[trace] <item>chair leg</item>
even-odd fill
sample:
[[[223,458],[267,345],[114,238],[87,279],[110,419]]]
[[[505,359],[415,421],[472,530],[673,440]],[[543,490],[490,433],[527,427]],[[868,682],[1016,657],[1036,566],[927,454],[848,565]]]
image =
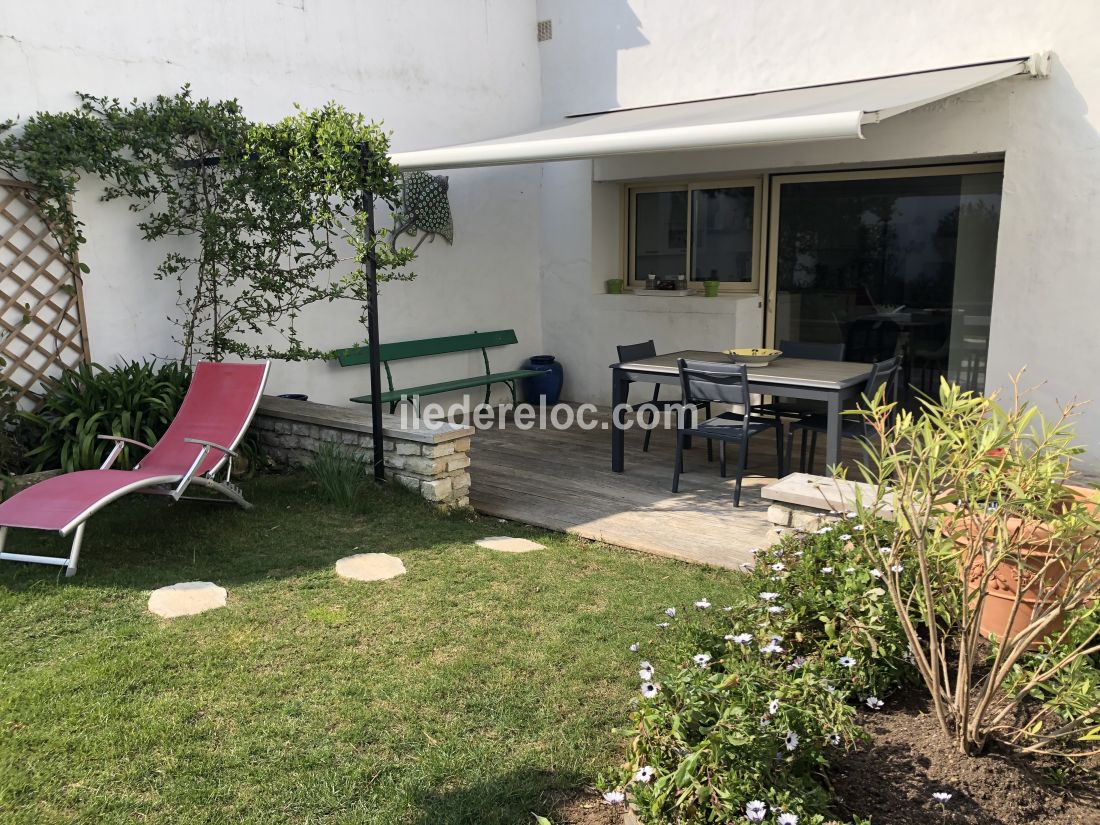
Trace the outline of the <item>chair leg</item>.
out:
[[[739,506],[743,478],[747,464],[747,458],[749,441],[749,437],[746,433],[739,445],[739,461],[735,484],[734,501],[735,508]]]
[[[649,426],[646,427],[643,443],[643,452],[648,452],[652,435],[653,429],[656,424],[656,420],[651,420]],[[654,408],[653,416],[655,418],[659,417],[659,412]]]
[[[713,446],[712,439],[707,438],[707,458],[708,462],[713,462]]]
[[[683,449],[683,445],[684,439],[679,430],[677,430],[675,460],[672,488],[672,492],[678,492],[678,485],[679,477],[682,471]]]
[[[726,452],[726,441],[719,441],[719,448],[720,478],[726,478],[727,473]]]
[[[785,475],[784,470],[783,431],[783,426],[780,418],[777,415],[776,420],[777,463],[777,477],[781,478]]]
[[[786,465],[788,469],[792,467],[793,449],[793,444],[795,433],[793,427],[788,430],[786,458]]]

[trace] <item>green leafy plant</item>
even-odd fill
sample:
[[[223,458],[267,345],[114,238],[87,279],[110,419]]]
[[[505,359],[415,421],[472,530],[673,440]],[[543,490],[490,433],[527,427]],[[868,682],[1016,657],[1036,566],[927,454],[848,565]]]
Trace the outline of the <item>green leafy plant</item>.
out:
[[[67,472],[100,467],[112,447],[112,443],[99,439],[99,435],[119,435],[153,445],[165,431],[177,412],[190,383],[190,367],[173,362],[158,365],[150,360],[106,368],[98,364],[82,364],[45,384],[46,392],[41,408],[35,413],[19,413],[34,433],[37,445],[27,453],[26,459],[40,469],[60,468]],[[114,466],[126,470],[142,459],[141,451],[127,444]]]
[[[1092,607],[1100,595],[1100,574],[1097,569],[1100,529],[1095,504],[1071,493],[1072,461],[1082,450],[1075,445],[1071,423],[1076,407],[1068,406],[1053,420],[1044,419],[1019,390],[1018,376],[1008,406],[943,381],[937,399],[924,399],[919,415],[876,399],[865,412],[875,436],[868,442],[869,460],[862,474],[876,488],[877,504],[890,503],[897,515],[897,527],[883,557],[888,565],[901,565],[906,575],[885,575],[883,581],[915,657],[915,664],[930,693],[936,720],[964,754],[979,754],[991,739],[1026,752],[1077,753],[1097,736],[1096,719],[1100,703],[1092,692],[1082,704],[1059,700],[1054,708],[1029,706],[1038,697],[1060,692],[1067,679],[1100,651]],[[1005,628],[987,656],[981,627],[996,600],[1009,603]],[[1045,640],[1061,652],[1037,667],[1027,664],[1030,651]]]
[[[854,722],[855,702],[877,710],[894,687],[912,678],[906,639],[880,580],[882,572],[869,562],[864,548],[885,541],[894,528],[881,520],[868,525],[842,517],[814,532],[787,535],[771,548],[756,551],[744,600],[730,605],[711,605],[705,598],[680,611],[670,607],[660,643],[638,652],[653,659],[640,662],[641,698],[632,719],[628,759],[622,770],[605,782],[612,799],[627,792],[645,822],[711,823],[737,821],[821,823],[827,821],[831,798],[821,774],[830,757],[863,736]]]
[[[380,127],[334,103],[268,125],[249,122],[236,100],[195,99],[186,85],[179,93],[124,105],[116,99],[80,94],[80,106],[71,113],[37,113],[16,130],[12,121],[0,125],[0,170],[35,184],[31,194],[70,256],[84,240],[82,225],[71,213],[70,202],[83,172],[105,180],[104,200],[128,199],[146,241],[192,238],[194,243],[174,243],[153,275],[176,285],[181,359],[189,363],[199,357],[220,360],[227,354],[297,360],[330,354],[307,346],[295,327],[302,312],[313,305],[348,299],[364,307],[367,293],[364,262],[375,262],[379,281],[413,277],[403,269],[414,252],[387,242],[390,232],[375,228],[372,217],[375,198],[393,212],[400,208],[400,175],[388,157],[388,139]],[[266,332],[277,332],[285,339],[281,347],[259,341]]]
[[[366,479],[367,463],[363,456],[332,442],[326,442],[321,445],[309,467],[310,474],[319,485],[322,499],[334,505],[346,509],[353,509],[360,500],[360,495]]]

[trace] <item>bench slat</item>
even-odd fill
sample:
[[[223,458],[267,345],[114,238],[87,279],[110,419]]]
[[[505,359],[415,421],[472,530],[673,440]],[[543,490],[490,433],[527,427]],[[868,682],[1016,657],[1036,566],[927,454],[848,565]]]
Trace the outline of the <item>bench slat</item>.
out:
[[[505,372],[459,379],[386,392],[382,394],[380,400],[384,402],[392,402],[397,401],[406,396],[425,396],[490,384],[542,375],[542,372],[533,370],[516,370]],[[351,398],[350,400],[359,403],[370,403],[373,397],[369,395]]]
[[[391,361],[476,350],[484,348],[512,345],[519,342],[513,329],[481,332],[380,344],[380,361]],[[336,355],[341,367],[369,364],[369,347],[361,346],[337,350]]]

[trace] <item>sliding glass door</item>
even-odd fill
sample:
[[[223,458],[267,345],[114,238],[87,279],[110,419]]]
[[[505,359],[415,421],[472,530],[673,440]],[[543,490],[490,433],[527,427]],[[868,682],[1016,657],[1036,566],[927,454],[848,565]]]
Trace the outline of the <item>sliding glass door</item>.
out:
[[[906,384],[925,391],[933,391],[942,375],[973,390],[983,390],[1003,173],[998,163],[976,166],[781,176],[773,177],[771,204],[768,335],[778,347],[785,341],[844,343],[848,361],[874,361],[901,354]]]

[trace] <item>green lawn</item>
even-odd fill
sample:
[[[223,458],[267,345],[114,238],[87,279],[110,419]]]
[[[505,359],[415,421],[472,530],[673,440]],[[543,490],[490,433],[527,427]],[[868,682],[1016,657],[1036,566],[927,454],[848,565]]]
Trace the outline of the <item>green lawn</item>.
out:
[[[720,604],[740,586],[738,575],[621,551],[552,533],[467,515],[445,516],[402,490],[373,490],[360,513],[339,512],[318,501],[306,477],[262,477],[243,483],[256,508],[248,513],[230,507],[135,496],[113,506],[89,523],[78,577],[66,581],[55,568],[2,563],[0,576],[0,823],[531,823],[531,812],[553,815],[551,799],[563,789],[585,786],[618,758],[621,742],[610,730],[622,721],[636,686],[630,643],[654,637],[664,606],[686,606],[703,595]],[[228,608],[164,622],[144,611],[149,591],[167,583],[208,579],[229,588]],[[346,582],[335,577],[332,564],[341,556],[372,550],[398,554],[409,572],[387,583]],[[517,556],[473,547],[476,538],[504,533],[542,540],[549,549]],[[62,549],[65,541],[16,532],[10,549]]]

